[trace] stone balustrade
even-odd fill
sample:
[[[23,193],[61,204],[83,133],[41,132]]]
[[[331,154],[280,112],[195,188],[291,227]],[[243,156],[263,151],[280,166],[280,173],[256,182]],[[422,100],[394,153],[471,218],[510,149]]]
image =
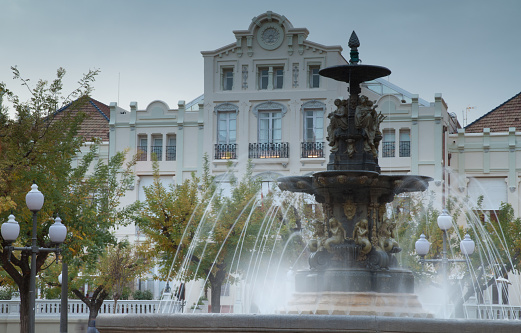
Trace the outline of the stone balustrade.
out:
[[[183,301],[138,300],[119,300],[116,306],[113,300],[105,300],[100,309],[99,314],[138,314],[161,313],[179,313],[183,311],[184,305]],[[51,317],[60,315],[61,300],[46,300],[40,299],[36,301],[36,317]],[[19,316],[20,306],[20,300],[2,300],[0,303],[0,318],[4,317]],[[88,317],[89,311],[87,305],[80,300],[73,299],[69,299],[68,304],[68,316],[83,316]]]

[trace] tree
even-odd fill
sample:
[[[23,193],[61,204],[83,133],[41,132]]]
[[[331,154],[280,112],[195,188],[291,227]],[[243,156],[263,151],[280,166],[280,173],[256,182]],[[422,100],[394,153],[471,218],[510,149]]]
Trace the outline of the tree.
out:
[[[153,184],[145,190],[146,200],[143,204],[142,213],[137,222],[139,226],[149,238],[155,255],[160,258],[163,277],[168,279],[171,270],[177,273],[176,278],[182,281],[202,279],[208,283],[211,289],[211,300],[212,312],[220,312],[220,299],[222,284],[228,278],[232,281],[241,272],[236,263],[242,262],[251,263],[253,255],[266,252],[272,249],[276,238],[276,231],[280,229],[274,227],[274,218],[267,219],[268,211],[275,212],[267,198],[259,196],[260,182],[252,176],[252,166],[250,162],[244,177],[239,181],[230,176],[231,194],[227,197],[218,189],[209,173],[208,160],[206,156],[203,175],[201,179],[193,177],[174,187],[166,188],[161,184],[156,164]]]
[[[109,230],[118,222],[124,220],[125,210],[115,210],[122,195],[132,183],[131,164],[124,170],[119,169],[125,157],[123,153],[114,156],[114,164],[97,162],[93,177],[88,177],[89,169],[98,156],[95,146],[79,162],[77,167],[73,167],[73,162],[83,143],[83,138],[77,135],[85,115],[77,110],[88,101],[92,83],[98,71],[90,71],[79,82],[79,88],[64,97],[62,93],[62,81],[66,70],[58,69],[56,78],[50,83],[43,80],[38,81],[33,89],[29,86],[29,80],[23,79],[17,69],[13,68],[14,77],[31,92],[31,99],[24,103],[2,83],[0,87],[7,99],[14,106],[15,118],[11,120],[5,107],[0,111],[0,217],[5,221],[9,212],[13,211],[20,226],[20,235],[15,245],[28,246],[31,241],[32,213],[25,207],[25,195],[35,180],[45,197],[45,204],[38,214],[37,242],[39,247],[52,247],[47,237],[54,213],[58,213],[68,229],[68,237],[61,247],[63,256],[71,265],[75,260],[94,260],[114,237]],[[2,268],[19,288],[21,300],[20,320],[22,333],[27,330],[29,307],[30,255],[26,252],[9,254],[3,249],[7,244],[3,239],[0,257]],[[37,254],[36,271],[40,272],[49,255],[46,251]]]

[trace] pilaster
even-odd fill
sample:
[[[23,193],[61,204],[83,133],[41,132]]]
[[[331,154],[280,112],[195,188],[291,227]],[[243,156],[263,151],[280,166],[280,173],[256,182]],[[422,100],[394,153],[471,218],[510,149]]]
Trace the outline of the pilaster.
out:
[[[419,95],[415,93],[412,97],[411,112],[411,173],[415,175],[419,174],[419,144],[420,140],[419,127]]]
[[[184,160],[184,128],[185,106],[185,101],[181,99],[178,103],[178,115],[177,124],[178,128],[176,140],[176,151],[177,149],[176,158],[177,162],[176,179],[176,184],[180,184],[183,182]]]
[[[109,132],[109,154],[108,158],[110,159],[111,157],[115,156],[116,152],[116,135],[115,126],[117,115],[117,103],[115,102],[111,102],[109,106],[110,110]]]
[[[441,94],[435,94],[434,117],[434,148],[434,179],[437,186],[441,185],[443,178],[443,134],[443,126],[442,105],[443,103]]]

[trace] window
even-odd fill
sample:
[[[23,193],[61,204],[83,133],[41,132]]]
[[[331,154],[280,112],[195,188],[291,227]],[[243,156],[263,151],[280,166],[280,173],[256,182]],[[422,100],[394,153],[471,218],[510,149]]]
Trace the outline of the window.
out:
[[[301,158],[323,157],[324,137],[324,116],[325,104],[317,101],[310,101],[303,104],[302,108],[303,112],[304,127],[303,130],[304,132],[302,145],[302,151]]]
[[[237,138],[237,118],[238,108],[235,104],[229,103],[223,103],[216,106],[215,110],[217,117],[217,141],[215,145],[215,159],[235,159],[237,146],[236,142]]]
[[[320,82],[320,76],[319,74],[320,66],[316,65],[312,65],[314,66],[309,66],[309,87],[312,88],[319,88]]]
[[[382,153],[382,157],[395,157],[395,133],[394,129],[390,130],[384,130],[383,132]]]
[[[274,68],[274,85],[273,83],[274,89],[282,89],[283,87],[283,82],[284,72],[282,67],[278,68]]]
[[[259,89],[263,90],[268,89],[269,75],[269,69],[267,68],[260,68],[259,71]]]
[[[222,89],[225,90],[232,90],[233,88],[233,68],[223,68],[222,71]]]
[[[218,112],[218,144],[236,144],[236,112]]]
[[[410,157],[410,132],[407,128],[407,130],[400,130],[399,137],[399,156],[402,157]]]
[[[176,136],[174,135],[170,135],[167,137],[166,156],[166,160],[169,161],[175,161],[176,159]]]
[[[304,109],[304,142],[312,142],[323,141],[324,117],[324,109]]]
[[[161,161],[162,159],[162,149],[163,141],[162,137],[158,136],[156,136],[152,138],[153,144],[151,147],[151,153],[155,154],[157,161]]]
[[[269,67],[260,67],[258,73],[258,77],[259,81],[258,84],[258,88],[261,90],[282,89],[284,81],[284,67],[275,67],[271,66]]]
[[[259,130],[258,135],[259,139],[259,143],[280,143],[282,138],[281,137],[281,125],[282,117],[280,111],[262,111],[258,113],[259,117]]]
[[[139,135],[138,140],[137,155],[138,153],[137,160],[140,161],[146,161],[147,159],[148,144],[146,136],[140,136]]]

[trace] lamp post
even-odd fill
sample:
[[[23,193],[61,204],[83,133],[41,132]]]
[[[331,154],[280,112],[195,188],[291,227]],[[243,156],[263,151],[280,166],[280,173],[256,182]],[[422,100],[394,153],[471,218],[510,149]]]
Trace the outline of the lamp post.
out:
[[[67,333],[68,331],[68,273],[68,265],[62,257],[62,272],[59,276],[58,279],[61,286],[61,300],[60,321],[60,333]]]
[[[44,195],[38,189],[38,185],[32,184],[31,191],[26,194],[26,205],[33,214],[32,235],[31,247],[14,247],[10,245],[5,247],[9,254],[13,251],[31,252],[31,265],[29,291],[29,318],[28,325],[30,333],[35,333],[35,314],[36,284],[36,257],[39,252],[54,252],[59,253],[60,249],[58,247],[54,248],[39,248],[37,242],[37,214],[42,208],[44,201]],[[1,233],[4,240],[10,244],[18,238],[20,227],[11,213],[7,222],[2,224],[1,229]],[[57,244],[63,243],[65,239],[67,231],[66,227],[61,223],[61,219],[57,217],[54,224],[49,229],[49,236],[52,243]]]
[[[427,262],[436,262],[441,263],[442,267],[443,285],[446,286],[448,281],[448,264],[454,262],[467,262],[467,259],[448,259],[447,254],[447,232],[452,226],[452,218],[446,209],[443,209],[441,214],[437,218],[438,227],[442,230],[443,238],[443,242],[442,259],[424,259],[429,250],[430,244],[426,239],[424,234],[420,234],[420,239],[415,242],[415,249],[418,255],[421,257],[420,262],[423,264]],[[474,251],[475,247],[475,243],[467,233],[460,243],[460,251],[466,256],[471,255]]]

